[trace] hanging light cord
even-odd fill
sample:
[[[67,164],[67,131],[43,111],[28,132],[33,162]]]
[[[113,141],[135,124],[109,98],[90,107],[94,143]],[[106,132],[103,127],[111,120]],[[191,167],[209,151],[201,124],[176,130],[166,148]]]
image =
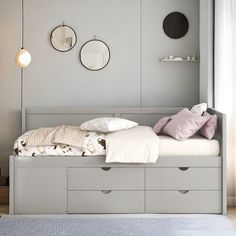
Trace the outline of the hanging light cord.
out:
[[[22,43],[21,41],[22,45],[22,48],[24,48],[24,0],[22,0],[21,3],[22,3],[21,6],[21,21],[22,35],[21,34],[22,38]]]
[[[21,41],[22,39],[21,43],[21,47],[23,50],[24,46],[24,0],[21,0]],[[21,112],[23,112],[23,106],[24,100],[23,95],[24,97],[23,92],[24,94],[23,73],[23,68],[21,68],[21,102],[20,100],[21,106]],[[23,119],[22,122],[23,123]],[[23,124],[22,125],[23,128]]]

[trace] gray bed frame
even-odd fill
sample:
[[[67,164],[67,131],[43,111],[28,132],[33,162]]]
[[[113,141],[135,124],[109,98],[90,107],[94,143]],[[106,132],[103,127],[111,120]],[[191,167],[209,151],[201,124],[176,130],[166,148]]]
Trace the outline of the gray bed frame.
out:
[[[192,156],[186,157],[172,156],[164,157],[160,156],[156,164],[106,164],[103,156],[80,158],[82,157],[32,157],[10,156],[10,214],[47,214],[112,213],[209,213],[226,214],[226,123],[225,115],[213,109],[207,111],[218,116],[218,126],[215,138],[220,142],[220,155],[200,157]],[[63,124],[70,125],[78,125],[87,120],[99,117],[120,117],[136,121],[142,125],[152,126],[162,117],[174,114],[182,109],[182,107],[150,107],[140,108],[136,107],[104,108],[67,108],[50,107],[46,108],[26,108],[22,114],[22,132],[42,127],[49,127]]]

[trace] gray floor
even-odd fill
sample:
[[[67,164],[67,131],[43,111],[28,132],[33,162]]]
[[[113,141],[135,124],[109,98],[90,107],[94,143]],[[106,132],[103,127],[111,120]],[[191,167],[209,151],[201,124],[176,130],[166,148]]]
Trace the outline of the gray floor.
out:
[[[236,232],[231,221],[226,216],[214,215],[143,215],[138,217],[133,215],[127,216],[121,215],[109,216],[105,215],[95,216],[83,216],[74,215],[70,216],[30,216],[26,217],[20,216],[13,216],[2,217],[0,221],[0,236],[34,236],[63,236],[67,235],[76,236],[133,236],[210,236],[235,236]]]

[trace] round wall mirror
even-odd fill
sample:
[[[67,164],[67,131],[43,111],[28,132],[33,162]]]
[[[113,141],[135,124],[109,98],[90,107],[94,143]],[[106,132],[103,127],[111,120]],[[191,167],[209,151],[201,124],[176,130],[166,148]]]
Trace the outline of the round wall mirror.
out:
[[[75,45],[77,41],[77,37],[75,31],[70,27],[66,25],[61,25],[57,27],[51,32],[50,39],[50,41],[53,47],[57,50],[61,52],[65,52],[71,50]]]
[[[170,38],[177,39],[181,38],[186,35],[186,34],[188,31],[189,25],[187,17],[183,14],[179,12],[172,12],[166,16],[163,22],[163,29],[166,35],[170,37]]]
[[[110,60],[110,51],[108,46],[107,45],[107,44],[100,40],[95,39],[87,42],[81,47],[80,54],[80,60],[82,64],[85,68],[89,70],[94,71],[100,70],[106,67]]]

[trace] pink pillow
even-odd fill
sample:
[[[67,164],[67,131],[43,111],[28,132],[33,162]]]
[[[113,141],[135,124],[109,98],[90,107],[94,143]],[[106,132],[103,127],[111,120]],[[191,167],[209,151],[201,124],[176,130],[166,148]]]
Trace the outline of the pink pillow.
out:
[[[161,119],[155,124],[155,126],[153,128],[154,132],[159,135],[162,134],[163,134],[163,130],[167,124],[171,119],[171,117],[165,117]]]
[[[200,130],[200,134],[204,137],[208,139],[212,139],[214,137],[217,126],[217,117],[216,113],[215,115],[210,115],[209,113],[205,112],[204,112],[203,116],[206,117],[210,118],[209,119],[206,123]]]
[[[165,127],[163,131],[163,133],[169,135],[178,140],[185,140],[194,135],[209,119],[209,117],[199,116],[201,115],[195,114],[193,113],[186,108],[185,109],[181,111],[177,114],[171,117],[172,118],[169,122]]]

